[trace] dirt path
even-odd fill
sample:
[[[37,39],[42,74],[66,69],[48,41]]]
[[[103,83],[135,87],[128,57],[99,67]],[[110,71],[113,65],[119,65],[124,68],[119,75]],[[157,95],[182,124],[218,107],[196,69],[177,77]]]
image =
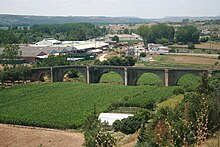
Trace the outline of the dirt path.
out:
[[[75,133],[67,131],[64,131],[52,129],[37,128],[20,126],[8,125],[0,124],[0,147],[39,147],[37,146],[46,147],[81,147],[84,141],[83,134],[79,133]]]
[[[106,53],[102,54],[99,58],[99,60],[102,62],[107,59],[104,57],[108,54]]]

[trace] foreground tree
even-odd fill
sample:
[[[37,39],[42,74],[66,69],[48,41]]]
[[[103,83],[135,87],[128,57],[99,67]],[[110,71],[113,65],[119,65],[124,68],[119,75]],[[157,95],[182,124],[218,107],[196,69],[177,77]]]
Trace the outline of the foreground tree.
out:
[[[210,79],[207,74],[203,74],[201,82],[197,89],[193,92],[185,94],[184,98],[181,102],[177,107],[173,109],[169,108],[163,108],[158,111],[153,119],[153,121],[151,124],[147,124],[147,127],[142,127],[141,132],[139,135],[138,146],[143,146],[149,144],[155,146],[188,146],[192,144],[196,144],[198,146],[203,146],[209,134],[211,134],[216,131],[219,131],[220,127],[220,93],[219,95],[220,87],[220,83],[219,79]]]
[[[93,113],[89,116],[87,118],[83,126],[84,134],[85,141],[84,144],[86,147],[112,147],[116,144],[116,140],[112,137],[110,133],[106,132],[107,131],[103,129],[102,125],[98,119],[98,116],[97,116],[95,104],[94,103],[94,108]]]

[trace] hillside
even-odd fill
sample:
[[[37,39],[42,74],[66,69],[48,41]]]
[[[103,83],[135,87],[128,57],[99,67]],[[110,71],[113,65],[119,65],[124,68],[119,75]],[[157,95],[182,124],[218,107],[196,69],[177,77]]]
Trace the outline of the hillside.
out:
[[[220,19],[220,16],[215,16],[211,17],[205,16],[207,17],[187,17],[189,16],[181,17],[169,16],[167,17],[155,19],[147,19],[135,17],[116,17],[96,16],[44,16],[24,15],[16,15],[4,14],[0,14],[0,26],[26,25],[43,24],[56,24],[75,23],[81,23],[83,22],[97,24],[120,24],[139,23],[158,22],[180,22],[184,19],[195,20],[193,21],[208,20],[213,20]]]
[[[90,16],[86,17],[80,16],[66,16],[68,17],[62,16],[40,16],[22,15],[12,15],[0,14],[0,24],[1,26],[20,25],[25,25],[44,24],[56,24],[75,23],[81,23],[83,22],[97,24],[103,24],[126,23],[145,23],[149,21],[149,20],[136,17],[114,17],[96,16]]]
[[[0,89],[1,94],[0,97],[0,123],[5,123],[35,126],[50,128],[76,128],[80,127],[88,115],[93,112],[94,107],[94,103],[98,112],[102,112],[108,108],[112,103],[126,99],[127,97],[131,97],[135,96],[135,98],[138,102],[139,96],[140,96],[142,104],[149,99],[156,98],[154,99],[160,100],[164,94],[157,96],[160,91],[166,93],[166,96],[171,96],[173,91],[174,87],[141,86],[129,86],[109,84],[95,84],[73,83],[46,83],[44,84],[31,84],[19,86],[11,87],[13,88]],[[151,91],[153,89],[159,89],[156,93]]]

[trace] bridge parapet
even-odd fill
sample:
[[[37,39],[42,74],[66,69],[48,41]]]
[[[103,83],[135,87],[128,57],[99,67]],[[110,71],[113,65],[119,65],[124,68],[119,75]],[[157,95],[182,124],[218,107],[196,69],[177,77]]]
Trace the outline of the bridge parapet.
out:
[[[156,75],[163,81],[165,86],[174,86],[178,83],[179,78],[186,74],[192,74],[199,75],[204,72],[208,72],[209,76],[214,75],[220,74],[220,70],[216,69],[203,69],[181,68],[156,68],[138,67],[134,67],[114,66],[94,66],[74,65],[70,66],[58,66],[54,67],[36,68],[32,69],[32,74],[30,78],[33,81],[39,81],[42,74],[46,74],[51,76],[51,82],[62,82],[63,80],[64,74],[68,71],[72,70],[80,72],[85,78],[88,84],[89,83],[99,83],[102,76],[104,74],[112,71],[118,73],[121,77],[122,78],[125,85],[129,85],[133,86],[137,85],[137,82],[140,76],[145,73],[152,73]]]

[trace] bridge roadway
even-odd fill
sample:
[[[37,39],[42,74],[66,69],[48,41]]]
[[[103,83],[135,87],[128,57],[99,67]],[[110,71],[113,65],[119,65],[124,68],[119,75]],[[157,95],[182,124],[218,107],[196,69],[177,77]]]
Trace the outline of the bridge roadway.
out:
[[[143,74],[146,73],[152,73],[158,76],[163,82],[164,86],[176,86],[178,81],[183,75],[188,74],[200,75],[205,72],[210,76],[217,75],[215,74],[220,74],[220,70],[214,69],[207,69],[185,68],[154,68],[140,67],[118,66],[84,66],[74,65],[72,66],[59,66],[53,67],[35,68],[31,69],[31,73],[30,80],[33,81],[40,81],[44,75],[49,75],[51,79],[51,82],[63,82],[64,75],[69,71],[73,70],[78,72],[82,74],[86,80],[87,83],[99,83],[101,78],[103,74],[113,71],[120,75],[123,81],[124,85],[134,86],[137,85],[138,78]]]

